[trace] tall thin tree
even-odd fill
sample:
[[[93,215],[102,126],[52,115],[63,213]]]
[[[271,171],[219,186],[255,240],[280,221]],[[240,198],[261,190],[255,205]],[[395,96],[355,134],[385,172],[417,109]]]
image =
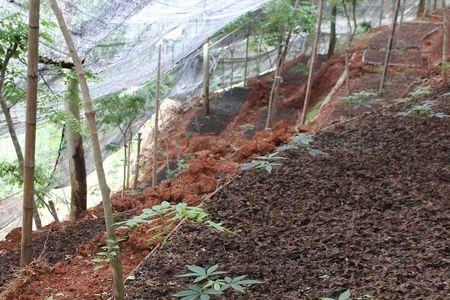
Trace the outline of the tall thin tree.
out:
[[[314,72],[316,65],[318,46],[320,37],[321,27],[323,12],[323,0],[319,0],[319,8],[318,6],[319,13],[316,24],[316,29],[315,33],[314,38],[311,61],[309,71],[307,85],[303,107],[300,123],[301,126],[305,123],[307,111],[310,100],[313,81]]]
[[[330,58],[334,53],[335,48],[336,44],[336,31],[337,11],[337,4],[333,1],[332,4],[330,16],[330,34],[328,51],[327,53],[327,57]]]
[[[65,21],[63,14],[56,1],[57,0],[50,0],[51,6],[57,20],[73,61],[78,78],[83,98],[86,118],[90,133],[95,165],[97,173],[99,185],[101,193],[108,240],[113,242],[107,244],[117,244],[113,216],[112,205],[110,199],[110,189],[107,183],[104,168],[97,127],[95,120],[95,111],[93,107],[84,69],[82,65],[81,60],[77,52],[70,32]],[[116,251],[116,255],[113,256],[110,262],[113,269],[113,279],[115,299],[120,300],[124,299],[124,293],[123,270],[121,260],[121,255],[120,251]]]
[[[210,109],[209,105],[210,97],[210,82],[209,59],[209,43],[207,40],[203,46],[203,62],[204,82],[203,81],[204,89],[203,93],[204,101],[204,107],[205,115],[209,116]]]
[[[400,6],[401,0],[396,0],[396,5],[391,32],[391,33],[389,37],[385,59],[383,68],[382,75],[378,92],[379,96],[383,96],[384,90],[385,81],[387,76],[390,57],[393,46],[393,44],[396,28],[397,21],[400,8]]]
[[[34,197],[35,154],[36,133],[37,100],[38,88],[38,62],[39,40],[40,0],[30,0],[29,5],[28,52],[27,75],[27,93],[26,116],[25,141],[25,151],[23,179],[23,218],[22,227],[21,250],[21,266],[29,265],[32,259],[32,221]]]
[[[81,213],[87,209],[87,191],[86,172],[84,152],[83,141],[80,128],[81,117],[80,116],[80,101],[78,80],[72,69],[65,70],[66,76],[66,91],[65,100],[67,140],[67,148],[69,168],[69,174],[71,186],[71,204],[70,219],[75,220],[79,217]]]

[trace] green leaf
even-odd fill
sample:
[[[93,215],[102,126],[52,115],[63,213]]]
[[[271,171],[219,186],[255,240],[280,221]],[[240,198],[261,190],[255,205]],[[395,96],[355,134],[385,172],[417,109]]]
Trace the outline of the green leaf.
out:
[[[185,266],[191,271],[198,274],[199,275],[207,275],[207,273],[205,269],[195,265],[189,265]]]
[[[97,271],[105,267],[101,265],[98,265],[94,267],[94,271]]]
[[[350,290],[351,289],[348,289],[340,295],[338,299],[339,300],[349,300],[351,295]]]
[[[210,296],[206,294],[202,294],[200,297],[200,300],[209,300],[210,298]]]
[[[210,275],[211,274],[218,269],[219,265],[217,264],[215,265],[214,265],[207,269],[206,274]]]

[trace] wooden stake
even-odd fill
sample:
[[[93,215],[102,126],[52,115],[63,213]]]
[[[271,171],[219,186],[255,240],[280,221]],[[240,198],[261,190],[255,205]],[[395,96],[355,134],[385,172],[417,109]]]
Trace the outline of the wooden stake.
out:
[[[379,96],[383,96],[384,90],[384,86],[387,75],[389,62],[390,57],[393,44],[398,16],[400,8],[400,4],[401,0],[397,0],[396,3],[396,7],[394,15],[391,33],[388,41],[388,45],[384,64],[383,71],[379,88],[379,93],[378,91]]]
[[[136,187],[138,182],[139,177],[140,163],[141,141],[142,143],[142,133],[138,133],[137,144],[137,152],[135,168],[134,181],[133,186]]]
[[[308,105],[310,100],[313,78],[316,62],[318,45],[320,36],[321,26],[323,11],[323,0],[319,0],[319,14],[316,26],[316,31],[315,33],[311,60],[306,92],[303,107],[300,123],[302,126],[305,122]]]
[[[204,105],[205,115],[209,116],[209,101],[210,97],[209,84],[210,75],[209,70],[209,43],[207,40],[206,42],[203,46],[203,62],[204,82],[204,89],[203,93],[204,99]]]
[[[154,132],[153,149],[153,164],[152,187],[155,188],[157,184],[157,175],[158,145],[158,135],[159,109],[160,86],[161,76],[161,46],[160,44],[158,51],[157,77],[156,93],[155,98],[155,118],[154,127],[153,134]]]
[[[35,158],[36,130],[37,99],[38,87],[38,62],[39,36],[40,0],[30,0],[29,5],[28,46],[27,83],[26,121],[25,134],[25,152],[23,178],[23,218],[22,227],[21,250],[21,265],[24,266],[29,264],[32,260],[32,222],[33,214],[34,192]]]
[[[245,59],[244,76],[244,86],[247,86],[247,82],[248,64],[249,47],[250,33],[250,28],[248,24],[247,27],[247,31],[246,46]]]
[[[85,113],[90,132],[96,170],[98,178],[99,186],[101,193],[108,240],[116,241],[115,229],[114,225],[111,201],[110,200],[110,189],[107,183],[104,169],[97,128],[95,120],[95,111],[93,107],[85,74],[81,61],[74,45],[73,39],[65,21],[62,12],[57,4],[56,0],[50,0],[52,9],[55,15],[71,55],[79,81],[84,102]],[[122,267],[120,250],[117,254],[110,262],[113,272],[114,295],[116,300],[122,300],[124,296],[123,270]]]

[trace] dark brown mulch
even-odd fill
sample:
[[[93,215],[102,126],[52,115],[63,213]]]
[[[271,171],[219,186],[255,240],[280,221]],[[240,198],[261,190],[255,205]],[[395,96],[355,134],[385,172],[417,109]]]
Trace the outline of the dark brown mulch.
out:
[[[429,34],[434,30],[439,28],[439,24],[425,23],[402,23],[400,34],[398,35],[394,46],[400,48],[420,48],[422,40]],[[380,32],[374,36],[368,41],[367,46],[368,49],[378,49],[387,48],[387,45],[390,33],[390,30],[385,30]],[[398,33],[398,26],[397,31]]]
[[[419,49],[397,49],[399,48],[391,50],[391,56],[389,62],[390,65],[420,66],[422,66],[424,62]],[[368,64],[383,65],[385,60],[386,53],[386,49],[366,49],[364,57],[364,62]]]
[[[43,259],[51,265],[63,260],[70,256],[76,254],[77,247],[88,241],[98,234],[105,231],[105,225],[103,217],[95,220],[89,219],[81,220],[74,223],[70,223],[62,228],[58,228],[54,230],[47,228],[45,233],[42,233],[33,239],[33,258],[35,259],[41,255]],[[9,282],[19,274],[18,270],[20,263],[20,249],[18,249],[0,251],[0,293],[4,290]],[[123,213],[116,216],[116,220],[126,219],[129,213]]]
[[[216,220],[220,220],[240,234],[236,237],[219,234],[192,223],[185,224],[164,249],[145,261],[135,274],[136,279],[127,283],[127,299],[171,299],[171,294],[187,287],[190,282],[175,276],[186,272],[184,265],[193,264],[205,267],[218,263],[233,276],[246,274],[250,278],[262,280],[264,283],[251,287],[246,295],[227,294],[223,299],[318,299],[325,296],[334,297],[348,288],[352,289],[352,299],[437,299],[448,299],[449,261],[450,246],[448,232],[450,228],[450,118],[443,119],[431,118],[420,121],[416,127],[412,118],[395,116],[395,111],[373,113],[316,135],[313,146],[326,152],[328,156],[312,157],[303,150],[291,150],[288,160],[271,175],[263,170],[245,172],[206,203],[205,208]],[[434,109],[450,114],[449,101]]]
[[[217,134],[221,132],[239,112],[242,106],[245,102],[250,94],[250,89],[246,88],[234,88],[234,89],[227,91],[222,95],[210,102],[210,116],[205,116],[203,109],[198,109],[195,114],[191,122],[187,127],[186,132],[192,134]]]

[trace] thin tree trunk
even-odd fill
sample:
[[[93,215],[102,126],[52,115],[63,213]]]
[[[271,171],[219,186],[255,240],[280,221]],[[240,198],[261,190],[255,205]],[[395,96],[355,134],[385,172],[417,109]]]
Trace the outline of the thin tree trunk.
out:
[[[138,133],[137,144],[137,153],[135,166],[134,181],[133,186],[136,187],[138,182],[139,177],[140,165],[140,157],[141,147],[142,137],[142,133]]]
[[[383,25],[382,24],[383,16],[384,4],[384,0],[381,0],[380,8],[379,21],[379,26]]]
[[[130,181],[131,165],[132,161],[131,161],[132,143],[132,129],[130,125],[130,127],[129,136],[127,152],[127,163],[126,168],[127,166],[126,175],[126,188],[129,189],[130,185]]]
[[[447,61],[448,53],[448,37],[449,33],[448,26],[448,15],[445,0],[442,0],[441,2],[443,14],[443,42],[442,63],[442,75],[444,87],[448,85],[448,68],[449,66]]]
[[[126,175],[127,157],[127,129],[123,134],[123,145],[124,153],[123,170],[123,174],[121,198],[122,198],[123,200],[126,187]]]
[[[330,58],[334,53],[335,48],[336,44],[336,29],[337,9],[337,5],[334,4],[331,9],[330,29],[330,34],[329,45],[327,55],[328,58]]]
[[[394,15],[391,33],[389,37],[386,55],[380,84],[379,89],[379,96],[383,96],[384,90],[384,86],[387,75],[389,63],[391,52],[393,46],[393,42],[395,34],[397,20],[399,12],[400,6],[400,1],[402,0],[397,0],[396,3],[396,7]]]
[[[66,91],[65,106],[67,118],[66,123],[67,133],[67,147],[69,166],[69,174],[71,186],[71,203],[70,220],[76,220],[82,212],[87,209],[87,193],[86,172],[83,142],[81,134],[77,129],[78,125],[72,123],[76,122],[80,123],[81,121],[79,103],[79,88],[78,79],[71,77],[72,70],[67,70],[68,73]]]
[[[427,17],[431,15],[432,8],[431,5],[431,0],[426,0],[425,15]]]
[[[38,89],[38,61],[39,39],[40,0],[30,0],[29,5],[28,50],[27,77],[27,101],[26,116],[25,139],[25,154],[23,180],[23,218],[22,227],[21,250],[21,265],[24,266],[29,264],[32,260],[32,226],[34,195],[35,155],[36,133],[37,97]]]
[[[249,47],[250,34],[249,25],[246,26],[248,26],[247,31],[246,45],[245,58],[244,75],[244,86],[247,86],[247,81],[248,65]]]
[[[307,110],[310,101],[312,85],[314,72],[316,63],[318,46],[320,35],[322,19],[323,11],[323,0],[319,0],[319,13],[317,21],[312,52],[312,56],[309,73],[305,98],[300,123],[302,126],[305,122]]]
[[[279,48],[277,64],[274,75],[273,83],[269,100],[268,108],[268,112],[267,116],[265,129],[267,130],[271,128],[273,119],[276,114],[276,111],[279,94],[279,89],[282,79],[282,75],[284,63],[289,49],[290,40],[292,33],[292,28],[290,28],[283,44],[283,38],[281,38],[280,48]],[[296,0],[293,7],[294,10],[298,7],[299,0]]]
[[[436,10],[437,8],[437,2],[439,1],[435,0],[434,0],[433,5],[433,10]]]
[[[158,138],[159,132],[158,128],[159,116],[159,102],[160,92],[161,70],[161,46],[159,46],[158,53],[157,77],[156,91],[155,100],[155,120],[153,134],[154,132],[153,149],[153,164],[152,187],[155,188],[157,184],[157,177],[158,147]]]
[[[209,87],[209,80],[210,76],[209,69],[209,43],[207,40],[203,47],[203,62],[204,82],[204,89],[203,93],[204,99],[204,107],[205,115],[209,115],[210,110],[209,105],[210,96]]]
[[[93,107],[83,67],[81,61],[75,48],[73,40],[62,13],[56,1],[57,0],[50,0],[53,11],[57,19],[71,55],[78,76],[84,102],[85,113],[90,132],[95,164],[98,178],[99,185],[102,196],[102,202],[104,210],[104,215],[108,239],[116,243],[116,237],[113,218],[112,207],[110,199],[110,189],[106,180],[98,134],[97,127],[95,121],[95,111]],[[120,300],[124,299],[124,293],[123,272],[121,260],[121,254],[119,250],[116,255],[111,259],[110,263],[113,269],[113,279],[115,299]]]
[[[425,0],[420,0],[418,6],[417,17],[422,17],[424,15],[425,7]]]

